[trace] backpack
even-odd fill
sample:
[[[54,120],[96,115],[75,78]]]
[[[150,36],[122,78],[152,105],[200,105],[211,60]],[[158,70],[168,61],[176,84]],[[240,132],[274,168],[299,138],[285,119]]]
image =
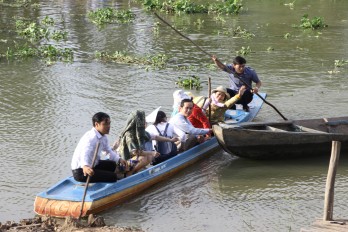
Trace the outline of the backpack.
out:
[[[162,155],[166,155],[172,153],[177,153],[177,147],[175,143],[173,142],[163,142],[157,141],[157,152],[158,152]],[[169,125],[167,122],[163,135],[155,125],[155,127],[157,130],[160,136],[171,138],[167,136],[167,129]]]

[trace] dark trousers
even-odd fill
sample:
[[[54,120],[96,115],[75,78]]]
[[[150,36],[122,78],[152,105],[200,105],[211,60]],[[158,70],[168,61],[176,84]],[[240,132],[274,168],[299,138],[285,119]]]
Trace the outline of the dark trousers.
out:
[[[109,160],[100,160],[98,164],[94,168],[94,175],[90,177],[90,183],[103,182],[116,182],[117,180],[117,176],[115,172],[116,166],[116,162]],[[72,170],[73,176],[76,181],[82,182],[86,182],[87,180],[87,176],[84,176],[82,167],[74,170]]]
[[[246,90],[242,96],[235,104],[241,104],[243,105],[243,109],[247,109],[248,108],[248,104],[252,101],[253,97],[253,94],[250,89]],[[238,91],[235,91],[229,88],[227,88],[227,92],[228,92],[231,98],[237,94],[238,94]],[[233,105],[232,108],[235,109],[235,105]]]
[[[177,155],[177,151],[174,151],[168,154],[159,154],[161,155],[155,158],[154,159],[152,162],[153,165],[155,165],[160,163]]]

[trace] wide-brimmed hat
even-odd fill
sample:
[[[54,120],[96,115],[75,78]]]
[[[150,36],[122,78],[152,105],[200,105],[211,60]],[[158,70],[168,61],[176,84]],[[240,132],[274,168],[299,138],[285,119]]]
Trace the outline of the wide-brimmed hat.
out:
[[[230,94],[227,92],[226,88],[225,88],[222,86],[218,86],[216,89],[212,90],[212,94],[216,93],[217,92],[221,92],[225,94],[226,95],[226,99],[229,99],[230,98]]]
[[[207,97],[202,96],[198,96],[193,98],[193,103],[197,105],[198,107],[203,108],[204,104],[206,101]]]

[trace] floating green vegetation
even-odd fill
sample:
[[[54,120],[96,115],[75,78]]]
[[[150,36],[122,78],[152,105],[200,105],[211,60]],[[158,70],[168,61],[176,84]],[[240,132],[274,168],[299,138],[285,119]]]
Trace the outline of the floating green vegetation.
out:
[[[44,25],[50,26],[54,25],[54,19],[47,16],[40,22]]]
[[[189,0],[179,0],[175,1],[171,0],[166,0],[162,1],[158,0],[137,0],[148,10],[159,10],[164,11],[168,13],[178,13],[176,14],[185,13],[189,14],[198,13],[206,13],[229,14],[238,14],[242,8],[241,0],[230,0],[222,1],[218,3],[208,4],[198,4],[194,3]]]
[[[231,35],[235,38],[239,38],[250,39],[256,36],[254,34],[250,32],[245,29],[243,29],[239,26],[235,28],[234,29],[228,28],[223,28],[225,29],[221,32],[220,30],[218,31],[217,32],[218,35],[222,34],[223,35]]]
[[[51,45],[46,45],[39,47],[38,52],[39,50],[39,56],[46,58],[48,62],[52,63],[53,62],[59,60],[66,62],[72,62],[73,60],[73,53],[72,49],[68,48],[64,48],[60,49],[55,46]]]
[[[246,38],[249,39],[255,37],[255,34],[254,34],[250,32],[245,29],[242,29],[239,25],[237,28],[233,29],[233,36],[236,37]]]
[[[296,0],[290,3],[286,3],[283,5],[288,6],[292,11],[294,9],[294,5],[296,4],[293,4],[297,1]]]
[[[39,22],[39,23],[33,22],[22,18],[20,19],[16,19],[15,26],[17,34],[23,38],[24,42],[19,43],[14,40],[14,46],[8,47],[6,53],[0,55],[2,57],[6,57],[8,60],[13,59],[20,59],[34,57],[41,59],[47,64],[52,64],[57,61],[69,62],[73,62],[73,53],[72,49],[68,48],[61,48],[62,46],[58,44],[56,46],[49,41],[52,39],[56,41],[66,40],[68,32],[59,31],[55,31],[51,32],[50,28],[54,25],[54,19],[47,16]]]
[[[248,45],[247,47],[242,46],[242,48],[238,51],[236,52],[238,56],[239,55],[243,55],[243,56],[247,55],[251,53],[251,49]]]
[[[299,27],[305,29],[310,29],[314,30],[316,29],[328,27],[328,25],[323,22],[323,18],[321,17],[314,17],[313,19],[309,19],[308,16],[308,14],[305,14],[301,19]]]
[[[344,66],[348,64],[348,60],[335,60],[334,63],[335,68],[336,67],[340,67]]]
[[[0,0],[0,6],[3,6],[17,8],[24,8],[30,7],[34,9],[38,9],[40,8],[40,4],[38,3],[32,3],[32,1],[30,0]]]
[[[160,23],[159,22],[155,22],[153,26],[153,31],[154,35],[158,36],[159,34],[159,27]]]
[[[36,48],[31,47],[26,43],[23,45],[21,45],[15,44],[15,49],[12,49],[8,47],[6,52],[4,56],[8,59],[11,58],[25,58],[30,57],[37,56],[38,52]]]
[[[137,57],[127,54],[127,52],[117,51],[112,54],[110,54],[107,52],[96,52],[96,57],[104,61],[114,61],[112,62],[131,64],[145,65],[160,69],[165,68],[167,64],[168,59],[165,54],[160,54],[155,56],[151,56],[149,55],[145,57]]]
[[[215,3],[211,5],[208,5],[209,11],[209,12],[221,14],[239,14],[242,9],[242,7],[241,0],[227,0],[219,3]]]
[[[135,14],[130,10],[118,10],[108,7],[106,8],[101,8],[94,11],[92,11],[88,12],[88,18],[94,23],[98,25],[103,25],[109,23],[116,23],[114,22],[121,23],[127,23],[133,21],[135,18]]]
[[[24,45],[20,45],[16,44],[14,49],[8,48],[4,56],[8,59],[23,58],[36,57],[40,57],[44,58],[44,59],[47,64],[51,64],[59,60],[66,62],[72,62],[73,60],[73,52],[71,49],[67,48],[60,49],[52,45],[44,45],[37,48],[31,46],[26,43]]]
[[[290,33],[286,33],[284,36],[285,39],[287,39],[291,37],[291,34]]]
[[[269,52],[274,51],[274,48],[270,46],[270,47],[267,48],[268,53]]]
[[[189,14],[196,13],[206,13],[209,11],[208,10],[205,5],[200,5],[193,3],[188,0],[182,0],[174,1],[170,0],[166,1],[154,0],[137,0],[140,1],[145,8],[145,9],[150,10],[160,10],[164,11],[168,13],[185,13]]]
[[[58,31],[53,31],[52,35],[51,36],[52,39],[56,41],[66,40],[67,38],[68,32]]]
[[[197,90],[202,88],[201,83],[201,82],[200,78],[194,75],[191,76],[187,78],[179,77],[178,76],[178,81],[174,83],[177,84],[180,88],[193,89],[197,89]]]
[[[29,0],[7,0],[9,1],[4,0],[0,0],[0,5],[12,7],[26,7],[32,2]]]
[[[49,28],[41,25],[34,22],[31,22],[20,19],[21,20],[16,20],[16,30],[18,34],[19,35],[24,38],[30,40],[31,42],[35,42],[39,41],[43,39],[49,40],[52,39],[56,41],[65,40],[66,40],[67,36],[68,33],[63,31],[55,31],[51,32]],[[46,16],[41,22],[42,24],[47,25],[53,25],[54,23],[53,19]]]
[[[194,25],[198,26],[199,28],[203,25],[204,21],[205,20],[201,20],[199,17],[194,23]]]
[[[225,23],[226,23],[226,21],[219,13],[218,15],[214,17],[214,20],[218,22]]]
[[[48,28],[44,28],[34,22],[28,22],[21,20],[16,20],[16,30],[18,34],[24,38],[28,39],[31,41],[38,41],[44,38],[48,39],[49,35],[49,31]]]

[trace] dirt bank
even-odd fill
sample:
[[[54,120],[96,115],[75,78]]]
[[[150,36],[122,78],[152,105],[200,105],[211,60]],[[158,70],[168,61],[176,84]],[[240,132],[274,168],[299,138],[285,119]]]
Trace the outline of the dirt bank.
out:
[[[48,232],[54,232],[52,231],[61,232],[123,232],[142,232],[144,231],[137,228],[127,227],[122,227],[106,226],[103,218],[90,215],[87,221],[85,220],[80,220],[69,217],[64,220],[58,220],[54,218],[48,217],[37,217],[30,219],[23,219],[18,223],[9,221],[5,223],[0,223],[0,232],[9,231],[20,231],[25,232],[29,231]]]

